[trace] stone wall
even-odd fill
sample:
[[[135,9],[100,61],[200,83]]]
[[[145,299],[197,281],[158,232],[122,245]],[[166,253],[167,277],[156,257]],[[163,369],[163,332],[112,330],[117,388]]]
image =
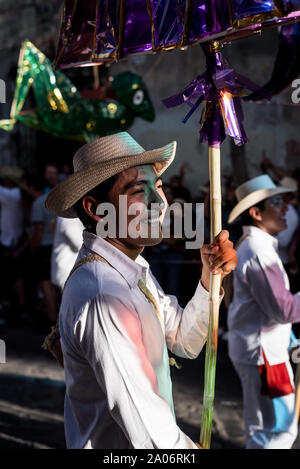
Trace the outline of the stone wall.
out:
[[[199,193],[199,187],[208,180],[208,166],[207,149],[204,144],[200,145],[198,137],[200,110],[197,110],[186,124],[180,123],[189,109],[183,106],[169,110],[162,105],[161,100],[179,91],[203,71],[205,66],[202,51],[198,45],[185,51],[176,50],[154,55],[136,56],[112,65],[111,74],[128,69],[141,75],[148,86],[157,114],[156,120],[151,124],[136,117],[131,133],[146,148],[159,147],[172,140],[178,140],[178,149],[176,159],[168,171],[166,178],[178,172],[182,163],[187,161],[186,182],[194,193]],[[260,173],[260,163],[263,153],[273,159],[275,163],[292,170],[300,166],[299,107],[289,106],[291,90],[287,90],[268,104],[244,104],[245,127],[249,140],[243,152],[236,150],[232,159],[232,146],[228,138],[222,146],[222,168],[224,176],[233,174],[232,160],[236,162],[234,173],[237,182],[245,178],[247,174],[251,177]],[[13,92],[18,52],[23,39],[28,38],[52,59],[58,36],[62,1],[18,0],[14,1],[0,0],[0,78],[7,80],[7,105],[0,104],[0,117],[8,117]],[[277,30],[270,30],[258,36],[236,42],[225,47],[224,54],[236,70],[262,85],[270,76],[275,58],[277,45]],[[36,143],[36,133],[18,123],[17,129],[10,135],[0,131],[0,164],[16,163],[26,166],[35,164]],[[38,148],[39,158],[43,159],[43,148]],[[83,73],[79,69],[72,74]],[[277,104],[282,101],[288,104]]]

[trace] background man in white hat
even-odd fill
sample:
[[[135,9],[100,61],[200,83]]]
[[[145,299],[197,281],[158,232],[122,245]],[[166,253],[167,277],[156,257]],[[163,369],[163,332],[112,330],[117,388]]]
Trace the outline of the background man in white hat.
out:
[[[246,448],[282,449],[291,447],[297,435],[297,424],[295,416],[295,401],[293,377],[288,351],[292,323],[300,321],[300,293],[292,295],[289,289],[289,281],[277,251],[278,243],[274,236],[286,228],[285,216],[287,208],[281,195],[291,189],[276,186],[268,175],[263,175],[252,179],[239,186],[236,191],[238,202],[229,216],[229,224],[241,217],[244,233],[237,251],[239,262],[234,274],[233,299],[228,312],[229,346],[229,354],[241,381],[243,391],[244,413],[246,432]]]
[[[175,418],[167,348],[177,355],[187,358],[196,358],[206,341],[208,320],[208,288],[210,271],[228,274],[237,264],[236,254],[226,232],[221,232],[215,244],[202,247],[203,273],[194,296],[184,310],[180,307],[175,297],[166,295],[150,272],[148,264],[140,255],[145,245],[154,245],[162,240],[161,225],[165,209],[165,198],[160,177],[175,156],[176,142],[155,150],[145,151],[126,131],[99,139],[82,147],[73,158],[74,173],[52,190],[46,202],[47,207],[57,215],[64,217],[79,217],[87,229],[83,236],[83,245],[76,260],[82,265],[71,274],[65,286],[59,317],[59,326],[66,379],[65,424],[67,448],[151,449],[156,448],[192,449],[198,447],[177,426]],[[98,224],[104,222],[97,210],[99,202],[110,202],[116,210],[117,219],[127,211],[128,217],[126,229],[133,220],[130,210],[135,203],[146,206],[146,216],[137,223],[138,237],[132,236],[128,230],[124,237],[118,234],[104,239],[96,235]],[[120,204],[119,195],[126,196],[125,211]],[[155,224],[158,229],[154,237],[150,230]]]

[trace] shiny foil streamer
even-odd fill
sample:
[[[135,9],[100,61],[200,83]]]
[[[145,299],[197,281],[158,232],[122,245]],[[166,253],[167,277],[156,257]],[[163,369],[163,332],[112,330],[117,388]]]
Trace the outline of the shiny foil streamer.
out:
[[[96,50],[96,27],[98,4],[98,0],[66,0],[63,22],[63,26],[59,43],[57,58],[54,63],[59,64],[59,68],[65,68],[65,66],[71,66],[92,61]]]
[[[186,11],[188,2],[185,0],[150,0],[154,31],[154,48],[174,47],[177,43],[178,46],[182,42],[183,38]]]
[[[104,58],[107,58],[116,54],[117,47],[119,40],[119,28],[120,6],[120,0],[103,0],[102,2],[98,2],[97,18],[96,31],[96,57],[100,56]]]
[[[191,109],[183,120],[184,124],[202,103],[203,106],[200,122],[200,142],[206,142],[210,145],[219,144],[224,140],[226,135],[232,137],[237,145],[241,145],[247,142],[247,138],[242,124],[243,116],[240,97],[246,89],[253,91],[259,90],[259,87],[251,81],[233,70],[220,52],[212,52],[208,44],[204,44],[202,47],[206,56],[207,69],[187,86],[183,91],[162,101],[166,107],[171,108],[185,103],[191,107]]]
[[[228,3],[223,0],[213,0],[209,1],[205,0],[197,0],[192,2],[191,11],[191,16],[189,30],[189,43],[203,38],[218,34],[229,29],[230,27],[230,15],[228,5]]]
[[[123,42],[122,54],[125,55],[148,51],[152,49],[152,43],[151,24],[148,11],[147,0],[126,0],[125,3],[124,33]]]
[[[245,26],[262,22],[276,16],[281,16],[281,13],[275,2],[271,0],[229,0],[231,17],[232,27],[238,27]]]
[[[83,65],[89,65],[103,61],[111,62],[136,53],[152,52],[186,46],[197,43],[210,41],[216,38],[225,42],[252,35],[267,27],[278,25],[282,25],[300,18],[300,0],[65,0],[64,12],[55,64],[57,69]],[[283,4],[283,9],[278,8]]]

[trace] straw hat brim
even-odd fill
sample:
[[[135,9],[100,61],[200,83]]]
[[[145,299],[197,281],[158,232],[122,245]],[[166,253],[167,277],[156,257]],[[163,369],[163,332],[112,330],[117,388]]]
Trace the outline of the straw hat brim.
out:
[[[176,150],[176,142],[174,141],[164,147],[143,152],[138,154],[130,155],[125,155],[122,157],[117,157],[107,161],[102,161],[91,166],[75,172],[52,189],[45,202],[46,208],[57,216],[68,218],[78,218],[74,206],[78,200],[94,188],[111,177],[123,171],[132,167],[148,164],[154,164],[159,177],[164,172],[174,159]]]
[[[228,223],[230,224],[237,220],[237,219],[242,213],[256,204],[266,199],[275,195],[284,193],[292,191],[288,188],[284,188],[276,187],[278,188],[262,189],[258,190],[251,193],[242,199],[233,209],[230,214],[228,219]]]

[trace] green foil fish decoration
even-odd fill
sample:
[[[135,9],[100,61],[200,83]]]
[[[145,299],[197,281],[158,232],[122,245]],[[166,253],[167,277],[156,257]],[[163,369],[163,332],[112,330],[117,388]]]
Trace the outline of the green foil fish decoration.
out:
[[[98,137],[126,130],[131,126],[136,116],[140,117],[148,121],[153,121],[155,117],[155,112],[147,90],[141,78],[130,72],[124,72],[115,76],[112,82],[112,90],[118,99],[84,99],[72,82],[62,72],[53,70],[50,60],[29,41],[25,41],[22,46],[19,58],[16,86],[9,120],[0,120],[0,128],[7,131],[13,130],[17,120],[30,127],[47,132],[57,137],[79,140],[88,142]],[[27,95],[32,86],[36,108],[28,110],[23,109]]]

